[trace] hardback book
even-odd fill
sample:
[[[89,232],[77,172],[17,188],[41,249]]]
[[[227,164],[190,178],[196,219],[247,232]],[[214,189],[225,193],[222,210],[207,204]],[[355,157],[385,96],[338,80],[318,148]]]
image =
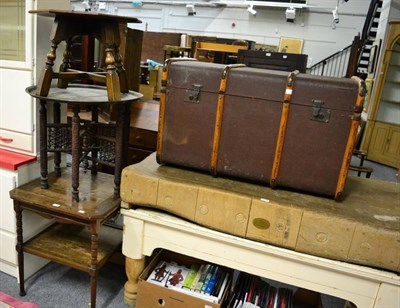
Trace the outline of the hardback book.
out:
[[[190,289],[191,289],[193,292],[201,276],[203,271],[204,271],[206,264],[201,264],[199,270],[198,270],[196,275],[193,281]]]
[[[205,294],[211,294],[215,286],[215,285],[221,274],[221,269],[219,266],[215,266],[214,272],[213,272],[211,277],[204,291]]]
[[[183,288],[188,288],[190,289],[197,274],[200,268],[200,264],[192,264],[190,267],[190,269],[182,285]]]
[[[211,266],[210,264],[206,264],[202,271],[201,270],[200,277],[197,283],[194,287],[194,291],[196,292],[200,292],[206,278]]]
[[[228,286],[229,275],[224,272],[219,266],[210,264],[193,264],[188,266],[171,261],[160,260],[147,278],[146,281],[163,287],[170,288],[176,291],[190,295],[214,303],[220,303],[225,290]]]
[[[205,293],[205,291],[211,279],[214,274],[216,267],[216,265],[211,265],[207,273],[204,281],[200,291],[202,292],[200,293]]]
[[[193,291],[187,288],[181,288],[179,289],[173,289],[175,290],[189,295],[192,296],[214,303],[220,303],[221,298],[215,297],[217,296],[212,296],[207,294],[196,292]]]
[[[216,282],[214,287],[211,293],[211,295],[216,296],[218,296],[220,290],[222,286],[223,280],[224,282],[225,276],[228,274],[224,271],[221,271],[220,275],[217,281]]]
[[[181,288],[182,284],[190,270],[187,266],[174,262],[161,260],[154,269],[147,279],[147,281],[156,284],[171,288]]]
[[[228,287],[229,281],[230,276],[229,273],[226,273],[226,274],[223,281],[217,297],[220,300],[221,299],[226,288]]]

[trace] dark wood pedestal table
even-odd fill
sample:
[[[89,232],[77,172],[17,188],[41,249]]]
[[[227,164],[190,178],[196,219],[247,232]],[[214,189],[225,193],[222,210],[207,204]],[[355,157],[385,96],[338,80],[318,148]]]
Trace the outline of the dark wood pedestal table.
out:
[[[47,96],[38,96],[36,86],[29,87],[25,90],[32,96],[40,100],[40,152],[41,188],[49,188],[48,176],[48,152],[54,152],[55,174],[60,177],[61,153],[70,153],[72,157],[72,173],[71,177],[72,195],[75,201],[79,201],[79,165],[83,162],[92,161],[91,171],[93,175],[97,173],[96,167],[99,160],[114,167],[114,196],[119,197],[121,171],[127,163],[130,121],[130,112],[131,104],[143,96],[139,93],[131,91],[121,94],[120,102],[109,102],[106,87],[82,85],[71,85],[67,88],[51,87]],[[117,111],[117,118],[115,123],[104,124],[98,122],[98,105],[110,103]],[[67,104],[72,105],[73,113],[71,125],[60,123],[60,104]],[[92,108],[92,123],[84,123],[80,121],[79,113],[82,107]],[[53,103],[54,123],[48,123],[47,108],[47,102]]]

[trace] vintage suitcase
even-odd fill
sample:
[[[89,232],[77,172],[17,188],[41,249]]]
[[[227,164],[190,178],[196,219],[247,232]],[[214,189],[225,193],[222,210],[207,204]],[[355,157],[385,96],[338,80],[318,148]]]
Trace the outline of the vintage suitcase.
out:
[[[341,200],[362,108],[365,89],[364,83],[356,77],[349,79],[329,78],[304,74],[249,68],[239,64],[227,65],[199,62],[193,59],[170,59],[165,64],[163,74],[163,83],[160,101],[159,128],[157,147],[157,161],[199,170],[208,171],[215,175],[221,175],[268,184],[272,187],[284,187],[304,192],[333,197],[337,200]]]

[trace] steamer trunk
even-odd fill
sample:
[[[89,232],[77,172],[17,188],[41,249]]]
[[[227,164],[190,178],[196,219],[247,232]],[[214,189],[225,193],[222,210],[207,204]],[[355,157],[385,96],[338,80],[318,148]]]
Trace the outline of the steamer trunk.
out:
[[[157,157],[159,162],[210,172],[215,175],[221,175],[276,186],[332,197],[339,200],[344,187],[363,101],[363,83],[358,79],[332,78],[244,67],[239,65],[227,66],[219,64],[173,59],[164,66],[163,83],[164,85],[160,103],[160,112]]]

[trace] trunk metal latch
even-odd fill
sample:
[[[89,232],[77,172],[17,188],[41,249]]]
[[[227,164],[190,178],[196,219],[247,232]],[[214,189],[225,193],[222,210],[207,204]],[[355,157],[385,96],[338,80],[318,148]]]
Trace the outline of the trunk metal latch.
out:
[[[316,121],[328,123],[330,118],[331,112],[331,110],[326,108],[322,108],[322,106],[324,103],[323,101],[319,100],[313,100],[312,103],[312,115],[310,119],[314,121]]]
[[[193,84],[193,88],[191,89],[187,89],[185,92],[185,96],[184,100],[185,102],[194,103],[199,103],[200,90],[202,87],[202,85],[198,84]]]

